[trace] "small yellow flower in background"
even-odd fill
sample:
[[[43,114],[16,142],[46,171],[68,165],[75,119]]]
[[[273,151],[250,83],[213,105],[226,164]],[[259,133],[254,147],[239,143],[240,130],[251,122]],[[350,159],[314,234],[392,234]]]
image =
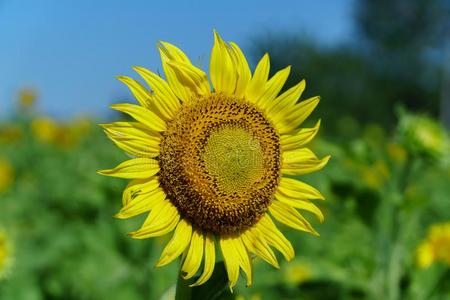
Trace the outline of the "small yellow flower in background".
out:
[[[43,143],[66,147],[72,146],[75,142],[75,137],[70,126],[68,126],[59,123],[53,119],[49,117],[36,117],[31,123],[31,132],[35,139]]]
[[[103,175],[132,179],[123,194],[123,207],[116,217],[128,218],[147,213],[148,217],[141,228],[129,234],[135,239],[145,239],[175,232],[162,253],[156,266],[163,266],[182,256],[181,270],[185,279],[192,278],[203,264],[203,272],[193,286],[205,283],[212,276],[216,260],[216,247],[220,248],[231,288],[236,285],[241,269],[246,277],[248,286],[253,280],[252,254],[258,256],[276,268],[280,267],[273,248],[281,252],[288,261],[294,259],[294,249],[272,219],[295,229],[319,235],[298,209],[312,212],[322,223],[324,219],[323,212],[310,200],[324,200],[323,195],[315,188],[298,180],[298,176],[320,170],[326,165],[330,157],[319,158],[305,146],[315,137],[320,125],[320,120],[311,128],[298,128],[317,106],[319,96],[298,102],[305,88],[305,80],[280,94],[290,72],[290,66],[282,69],[269,79],[270,64],[269,55],[264,55],[252,73],[245,57],[238,45],[224,41],[215,33],[210,62],[210,82],[205,72],[192,64],[188,57],[177,47],[164,41],[158,45],[167,81],[141,66],[133,68],[152,89],[151,91],[132,78],[123,76],[117,78],[128,86],[140,105],[128,104],[115,104],[112,108],[130,115],[136,122],[117,122],[103,125],[106,134],[116,145],[135,158],[124,162],[114,169],[99,171]]]
[[[7,274],[11,266],[12,260],[12,246],[9,240],[8,241],[8,237],[4,231],[0,229],[0,280],[4,278]]]
[[[92,127],[92,121],[87,118],[83,117],[77,117],[75,120],[67,124],[60,125],[59,130],[59,135],[56,144],[66,147],[73,147],[79,144],[82,139],[87,136],[90,131]]]
[[[442,156],[448,157],[450,152],[450,139],[446,130],[436,121],[426,116],[404,113],[401,117],[399,125],[399,131],[408,149],[414,152],[423,153],[436,158],[442,158]]]
[[[430,227],[428,234],[425,240],[421,242],[417,250],[417,263],[419,267],[424,268],[429,267],[432,263],[437,262],[441,262],[446,264],[450,266],[450,221],[444,223],[436,224]]]
[[[306,264],[305,263],[300,261],[297,261],[292,263],[287,266],[285,271],[284,272],[284,282],[291,285],[298,285],[309,280],[312,276],[311,268]]]
[[[425,241],[420,244],[417,250],[417,262],[418,266],[422,268],[426,268],[430,266],[433,263],[434,259],[434,255],[433,251],[432,246],[429,242]]]
[[[89,118],[81,116],[76,118],[75,119],[71,124],[70,126],[75,136],[80,137],[84,136],[88,134],[92,128],[92,122]]]
[[[408,158],[408,154],[404,147],[401,145],[397,143],[392,143],[392,142],[387,144],[387,152],[390,158],[394,161],[398,163],[404,163]]]
[[[0,193],[7,191],[11,186],[13,184],[14,178],[14,171],[13,167],[8,160],[0,158]]]
[[[236,300],[261,300],[263,299],[261,294],[257,293],[252,295],[251,294],[250,298],[246,298],[242,295],[237,295],[235,299]]]
[[[444,139],[440,132],[433,127],[430,123],[425,126],[418,126],[415,133],[418,141],[420,141],[420,145],[425,149],[431,152],[440,153],[442,152],[444,144]],[[421,124],[424,125],[426,124]]]
[[[47,117],[38,117],[33,119],[31,125],[31,131],[34,137],[39,141],[47,143],[52,143],[58,138],[59,132],[59,126],[56,121],[51,118]]]
[[[32,89],[22,89],[19,93],[18,99],[18,103],[20,107],[24,108],[28,108],[33,106],[36,100],[37,96],[36,92]]]
[[[377,189],[382,186],[389,177],[390,176],[390,172],[388,167],[386,163],[382,160],[377,160],[374,164],[365,166],[362,167],[362,177],[367,186],[374,189]]]
[[[87,125],[85,121],[77,121],[72,124],[62,124],[49,117],[38,117],[33,119],[31,125],[31,131],[35,139],[41,142],[63,147],[72,147],[78,143],[82,136],[86,134],[90,127]]]
[[[0,125],[0,143],[3,144],[10,144],[15,142],[19,140],[23,137],[23,133],[22,129],[18,126],[14,124],[8,124],[4,125]]]
[[[67,148],[71,148],[77,145],[77,144],[81,137],[82,132],[78,131],[77,128],[72,127],[72,125],[60,124],[58,129],[58,133],[57,138],[52,142],[56,145]]]

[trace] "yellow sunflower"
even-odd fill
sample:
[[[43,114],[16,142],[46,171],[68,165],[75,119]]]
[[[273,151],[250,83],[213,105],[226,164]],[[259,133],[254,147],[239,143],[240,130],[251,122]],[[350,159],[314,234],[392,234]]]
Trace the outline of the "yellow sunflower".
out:
[[[278,249],[287,260],[294,258],[294,248],[277,227],[271,218],[296,229],[319,235],[297,209],[312,212],[322,222],[324,217],[320,209],[309,200],[324,198],[318,190],[292,177],[320,170],[329,161],[329,156],[319,160],[311,150],[304,147],[318,132],[320,121],[312,128],[298,128],[319,103],[319,96],[298,103],[305,86],[304,80],[279,95],[290,72],[289,66],[269,78],[270,61],[267,54],[262,57],[252,74],[245,56],[236,44],[224,42],[216,32],[210,62],[210,82],[205,72],[193,65],[186,55],[174,45],[164,42],[158,44],[166,80],[141,66],[133,68],[151,88],[151,91],[132,78],[122,76],[117,78],[127,85],[140,105],[116,104],[111,107],[129,115],[137,122],[118,122],[102,125],[109,138],[133,158],[122,163],[113,169],[98,171],[103,175],[132,179],[123,194],[123,207],[117,215],[118,218],[128,218],[145,213],[149,213],[142,227],[130,234],[133,238],[142,239],[164,235],[173,231],[173,236],[164,249],[156,266],[166,265],[182,255],[181,270],[185,279],[193,277],[204,263],[202,273],[193,286],[204,284],[213,273],[216,257],[216,247],[220,248],[227,272],[231,289],[236,284],[241,268],[246,277],[248,286],[252,284],[252,255],[258,256],[275,267],[279,266],[272,248]]]

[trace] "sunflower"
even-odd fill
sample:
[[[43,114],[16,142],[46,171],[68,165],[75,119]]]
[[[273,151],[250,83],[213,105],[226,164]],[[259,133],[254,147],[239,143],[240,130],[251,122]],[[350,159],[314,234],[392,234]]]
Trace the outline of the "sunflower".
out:
[[[329,155],[321,160],[310,150],[304,147],[316,134],[320,125],[320,120],[311,128],[298,128],[319,103],[319,96],[297,102],[305,87],[305,80],[279,94],[290,72],[290,67],[281,70],[269,79],[270,63],[268,53],[263,56],[252,74],[244,54],[234,42],[225,43],[215,31],[210,63],[210,83],[205,72],[193,65],[187,56],[174,45],[164,42],[158,44],[166,80],[141,66],[133,68],[151,88],[151,91],[132,78],[123,76],[118,77],[132,92],[139,104],[114,104],[112,108],[131,116],[136,122],[118,122],[102,125],[108,137],[119,147],[133,157],[112,169],[99,171],[103,175],[132,179],[123,192],[123,207],[116,216],[121,219],[149,213],[140,229],[130,233],[133,238],[142,239],[164,235],[174,231],[173,236],[163,250],[157,266],[163,266],[182,256],[181,271],[185,279],[192,278],[203,265],[202,273],[192,287],[205,283],[213,273],[216,259],[216,247],[220,248],[231,288],[236,284],[241,269],[246,276],[248,286],[252,284],[252,257],[258,256],[278,269],[279,264],[272,248],[277,249],[288,261],[294,257],[294,250],[291,244],[275,225],[272,218],[295,229],[319,235],[297,209],[313,213],[322,222],[325,216],[311,200],[324,198],[318,190],[292,177],[320,170],[329,161]]]

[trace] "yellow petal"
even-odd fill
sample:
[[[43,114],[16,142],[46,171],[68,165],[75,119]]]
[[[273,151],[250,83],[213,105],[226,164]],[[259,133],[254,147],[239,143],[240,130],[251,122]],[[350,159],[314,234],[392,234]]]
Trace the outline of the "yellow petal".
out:
[[[133,179],[140,179],[149,178],[159,172],[159,165],[157,161],[153,159],[147,158],[136,158],[125,161],[113,169],[103,170],[98,171],[99,174],[109,176],[122,178]]]
[[[275,219],[284,224],[295,229],[311,233],[318,236],[319,234],[315,231],[307,220],[302,216],[298,213],[296,209],[286,204],[279,201],[275,201],[270,205],[269,210]]]
[[[224,42],[216,31],[214,31],[214,45],[211,53],[210,66],[210,71],[211,81],[213,85],[216,92],[223,92],[229,95],[233,95],[236,88],[237,75],[236,67],[228,45]]]
[[[260,257],[270,264],[276,268],[280,268],[278,263],[275,255],[272,250],[263,237],[263,234],[256,228],[251,228],[242,234],[242,239],[247,249],[251,252]]]
[[[316,156],[310,149],[306,148],[299,148],[301,149],[297,149],[289,151],[282,152],[283,159],[283,163],[287,165],[288,164],[294,164],[302,162],[306,160],[317,160]]]
[[[191,101],[192,97],[196,94],[208,94],[210,91],[209,83],[205,73],[197,67],[193,66],[187,57],[182,51],[174,46],[167,43],[160,43],[158,47],[160,51],[162,61],[163,69],[166,75],[167,80],[174,94],[181,100],[185,102]]]
[[[237,238],[232,239],[232,243],[237,254],[239,258],[239,263],[246,276],[247,282],[246,286],[251,286],[253,277],[252,276],[252,262],[250,258],[249,254],[240,236],[236,237]]]
[[[197,95],[206,95],[210,94],[211,89],[210,88],[207,76],[203,71],[193,65],[180,62],[172,61],[167,62],[168,67],[172,69],[178,81],[179,85],[183,86],[186,89],[188,89],[188,94],[190,94],[190,97]]]
[[[308,200],[296,198],[292,198],[283,194],[279,192],[275,192],[275,198],[280,201],[290,206],[308,211],[314,214],[322,224],[323,220],[324,222],[324,216],[320,209],[315,205]]]
[[[215,264],[215,253],[214,236],[210,234],[206,234],[204,238],[204,269],[202,274],[199,278],[194,284],[190,285],[190,287],[197,286],[198,286],[204,283],[210,278],[213,273],[214,268]]]
[[[287,151],[282,153],[282,158],[283,160],[281,172],[288,175],[301,175],[309,173],[322,169],[328,162],[331,156],[327,156],[322,159],[318,159],[311,150],[306,148],[296,149],[297,150]]]
[[[188,245],[191,239],[192,227],[185,219],[181,219],[176,228],[174,234],[172,238],[164,249],[158,262],[157,267],[163,266],[171,262],[183,253]]]
[[[278,188],[281,193],[291,198],[308,199],[318,199],[323,200],[325,199],[319,191],[313,187],[305,183],[292,178],[282,177],[280,180],[279,186]]]
[[[119,136],[130,136],[137,139],[141,139],[148,140],[146,139],[156,140],[160,140],[160,134],[157,132],[149,129],[149,128],[138,122],[114,122],[112,123],[104,124],[100,124],[101,128],[102,127],[110,133]]]
[[[268,106],[267,111],[272,115],[276,115],[285,110],[289,111],[301,96],[305,88],[306,84],[305,80],[302,80],[296,85],[292,87],[280,95]]]
[[[122,208],[119,213],[114,216],[122,219],[133,217],[149,211],[159,203],[165,201],[166,197],[165,192],[160,188],[158,188],[153,191],[149,193],[141,195],[135,198]]]
[[[255,103],[260,97],[264,93],[266,84],[268,78],[270,67],[269,55],[266,53],[263,57],[258,64],[252,77],[248,85],[246,90],[245,97],[248,101]]]
[[[204,241],[203,234],[195,229],[192,235],[191,241],[187,255],[182,267],[182,271],[186,273],[183,277],[184,279],[188,279],[195,275],[201,264],[203,257]]]
[[[180,49],[174,45],[167,42],[161,41],[158,43],[158,47],[164,54],[169,60],[179,61],[181,62],[190,63],[190,61],[186,54]]]
[[[149,193],[155,190],[159,187],[159,182],[157,177],[152,177],[148,179],[137,179],[130,181],[126,187],[123,192],[122,199],[123,206],[127,205],[129,202],[138,197],[141,195]]]
[[[290,118],[297,126],[301,124],[314,110],[318,104],[320,100],[320,96],[316,96],[308,99],[301,102],[297,105],[295,107],[292,111],[293,112]]]
[[[145,125],[149,128],[156,131],[160,132],[166,130],[166,125],[164,121],[153,112],[143,107],[137,105],[127,104],[115,104],[111,106],[111,108],[120,111],[129,115],[139,122]]]
[[[160,139],[159,135],[157,136],[149,136],[145,139],[137,136],[138,135],[124,135],[117,132],[105,129],[106,134],[116,145],[127,153],[135,157],[144,157],[151,158],[155,157],[159,155],[159,147]]]
[[[280,138],[280,142],[282,150],[285,151],[294,150],[300,148],[310,142],[316,135],[319,129],[320,125],[320,119],[313,128],[303,128],[293,135],[282,135]]]
[[[125,76],[118,76],[117,79],[125,84],[129,88],[133,95],[140,104],[144,107],[149,108],[150,98],[151,100],[151,95],[149,91],[138,82],[135,80],[129,77]]]
[[[291,69],[290,65],[284,69],[277,72],[266,84],[264,93],[260,97],[260,98],[255,100],[259,103],[257,104],[264,109],[268,108],[269,106],[274,100],[284,85],[289,75]]]
[[[171,117],[178,111],[180,107],[180,103],[176,96],[170,88],[169,84],[156,74],[142,67],[134,67],[133,69],[143,78],[152,89],[154,93],[153,96],[153,102],[155,106],[158,110],[163,112]]]
[[[234,287],[238,279],[239,273],[239,268],[243,268],[242,269],[246,275],[247,281],[247,286],[250,286],[252,283],[252,267],[250,259],[247,251],[240,237],[239,236],[235,237],[220,237],[220,245],[230,284],[230,290]]]
[[[153,158],[159,155],[159,144],[144,143],[140,140],[124,139],[119,139],[115,138],[108,134],[106,135],[121,149],[128,154],[133,157],[142,158]]]
[[[167,82],[168,82],[171,89],[177,97],[177,98],[183,102],[188,102],[191,100],[192,92],[187,88],[180,84],[176,74],[175,72],[168,64],[169,59],[164,52],[160,49],[162,64],[163,69],[166,76]]]
[[[300,102],[292,107],[288,109],[283,110],[277,114],[271,114],[271,118],[277,122],[278,122],[277,127],[282,135],[297,128],[313,111],[320,101],[320,97],[317,96]]]
[[[268,214],[265,214],[256,225],[256,228],[262,233],[264,238],[268,244],[274,247],[281,252],[285,259],[289,261],[293,259],[295,255],[294,250],[291,244],[277,228]]]
[[[176,207],[172,205],[170,201],[166,200],[158,202],[152,209],[145,221],[142,227],[138,230],[129,234],[136,239],[144,239],[152,237],[161,236],[170,232],[172,232],[179,222],[180,216]]]
[[[237,76],[237,80],[235,92],[236,97],[240,98],[244,96],[247,87],[250,81],[251,77],[251,71],[249,67],[248,63],[243,53],[237,44],[231,42],[231,54],[234,59],[236,68]]]

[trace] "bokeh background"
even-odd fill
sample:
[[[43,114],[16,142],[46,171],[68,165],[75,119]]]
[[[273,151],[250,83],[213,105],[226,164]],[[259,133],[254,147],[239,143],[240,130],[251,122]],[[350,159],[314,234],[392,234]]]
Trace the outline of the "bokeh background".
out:
[[[326,221],[322,225],[307,214],[322,236],[318,238],[283,228],[296,250],[296,259],[276,270],[256,258],[254,287],[247,288],[241,283],[229,299],[450,299],[450,11],[450,2],[445,0],[419,0],[255,1],[24,1],[0,0],[0,299],[172,299],[177,275],[177,263],[157,269],[154,265],[168,237],[141,241],[130,239],[126,233],[139,227],[143,219],[117,220],[112,217],[120,208],[125,181],[101,177],[94,171],[114,166],[127,157],[104,136],[97,124],[125,117],[108,111],[108,104],[134,101],[126,88],[113,76],[132,75],[131,66],[141,65],[156,71],[162,70],[155,44],[162,39],[183,48],[195,63],[207,70],[213,29],[217,29],[225,40],[235,41],[242,47],[253,66],[266,51],[270,53],[272,73],[290,64],[293,69],[287,88],[305,77],[307,84],[306,96],[322,95],[322,102],[304,126],[322,118],[321,134],[310,146],[321,155],[332,154],[332,160],[322,172],[301,177],[305,181],[319,187],[328,200],[317,204],[325,211]]]

